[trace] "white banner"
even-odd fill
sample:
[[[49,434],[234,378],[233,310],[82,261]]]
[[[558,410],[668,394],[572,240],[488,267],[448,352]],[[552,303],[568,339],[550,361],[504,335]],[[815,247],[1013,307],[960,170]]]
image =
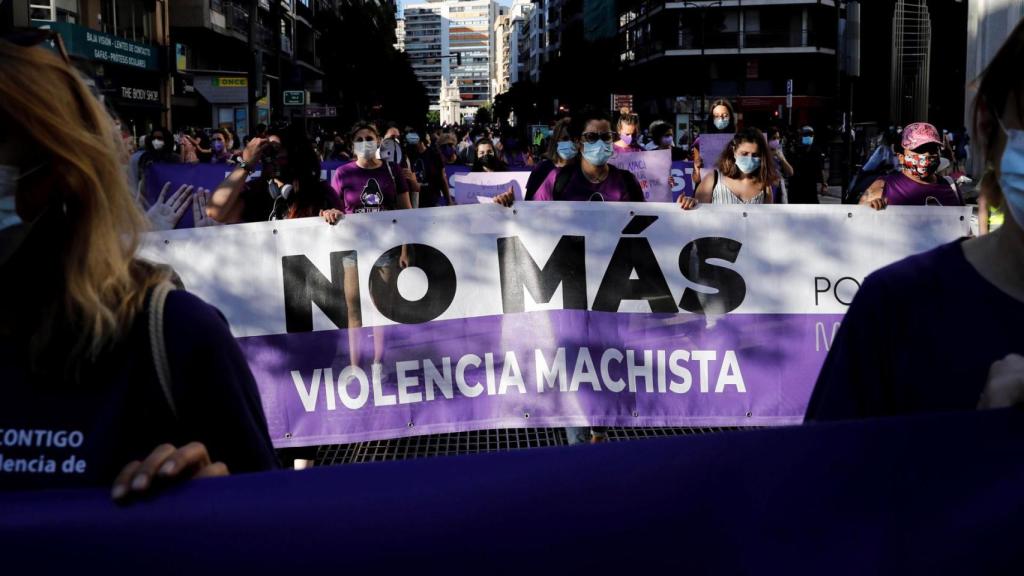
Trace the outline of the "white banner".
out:
[[[150,236],[145,255],[174,266],[189,289],[225,312],[259,386],[271,435],[277,446],[300,446],[478,429],[527,426],[754,426],[799,424],[818,373],[846,309],[866,274],[884,265],[967,234],[969,208],[892,207],[880,213],[860,206],[703,206],[687,213],[668,203],[546,202],[517,204],[515,208],[479,204],[348,216],[334,226],[312,219],[172,231]]]
[[[358,261],[360,298],[365,323],[394,324],[374,312],[367,286],[367,271],[386,252],[407,243],[428,246],[444,256],[458,281],[450,303],[433,319],[442,320],[503,314],[499,242],[512,242],[542,268],[565,237],[579,238],[585,245],[586,303],[591,306],[608,274],[613,255],[626,244],[639,246],[654,262],[633,262],[641,271],[661,274],[674,303],[688,290],[713,295],[715,287],[697,285],[686,266],[680,266],[681,251],[702,237],[734,241],[737,253],[714,261],[707,270],[732,270],[744,280],[745,291],[736,313],[842,313],[865,275],[891,262],[969,234],[969,208],[891,207],[881,212],[858,206],[787,206],[741,207],[704,205],[688,213],[671,204],[567,203],[518,203],[512,210],[495,205],[471,205],[349,216],[333,227],[316,218],[152,233],[144,252],[148,258],[173,265],[189,289],[224,311],[237,337],[286,333],[282,258],[302,256],[325,277],[331,278],[332,254],[353,250]],[[411,302],[428,290],[427,275],[417,267],[400,273],[397,287]],[[535,303],[528,292],[525,297],[525,311],[561,308],[564,295],[560,291],[544,303]],[[623,298],[616,309],[621,312],[652,312],[651,300]],[[314,330],[335,329],[335,324],[313,306]],[[657,270],[643,268],[656,261]],[[826,293],[822,289],[826,284],[834,289]]]
[[[531,172],[473,172],[452,176],[453,191],[457,204],[487,203],[489,199],[512,190],[515,195],[515,201],[524,202],[526,185]]]

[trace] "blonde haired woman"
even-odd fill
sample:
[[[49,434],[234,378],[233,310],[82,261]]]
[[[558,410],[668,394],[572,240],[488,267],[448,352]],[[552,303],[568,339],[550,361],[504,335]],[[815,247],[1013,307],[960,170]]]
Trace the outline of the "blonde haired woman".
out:
[[[0,489],[26,489],[114,484],[112,496],[123,501],[186,478],[272,468],[276,465],[255,383],[222,315],[186,291],[167,291],[168,273],[135,258],[147,222],[128,189],[112,120],[65,58],[38,45],[53,40],[65,55],[59,36],[47,31],[26,31],[0,37],[0,238],[0,294],[0,363],[4,368],[0,409],[4,464],[14,462],[13,472],[0,474]]]

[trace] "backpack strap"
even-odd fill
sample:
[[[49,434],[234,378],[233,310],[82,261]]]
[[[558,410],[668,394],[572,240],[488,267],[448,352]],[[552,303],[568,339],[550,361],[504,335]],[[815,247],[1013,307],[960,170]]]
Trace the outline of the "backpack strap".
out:
[[[562,200],[563,198],[564,191],[572,177],[573,173],[576,169],[576,164],[570,164],[558,170],[552,192],[552,196],[553,200]]]
[[[170,282],[162,282],[153,288],[150,298],[148,314],[149,324],[149,336],[153,361],[161,388],[173,415],[177,418],[177,412],[172,390],[172,381],[163,325],[164,310],[167,296],[175,288]]]

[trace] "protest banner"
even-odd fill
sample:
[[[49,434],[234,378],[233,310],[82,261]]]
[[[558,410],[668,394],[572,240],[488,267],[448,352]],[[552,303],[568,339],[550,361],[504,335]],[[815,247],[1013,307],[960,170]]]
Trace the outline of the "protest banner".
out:
[[[672,163],[670,150],[654,150],[656,151],[618,152],[612,157],[609,163],[621,169],[631,172],[637,179],[644,193],[645,199],[649,202],[673,202],[673,196],[669,181]]]
[[[168,196],[172,194],[182,185],[190,185],[197,189],[201,187],[214,191],[233,170],[234,166],[227,164],[188,164],[184,163],[164,164],[157,163],[150,166],[145,175],[145,190],[143,191],[147,206],[156,201],[165,183],[171,184]],[[334,172],[345,162],[333,161],[326,161],[321,164],[321,180],[329,182]],[[175,229],[193,228],[192,210],[187,210],[181,220]],[[260,178],[261,171],[257,170],[250,174],[249,180]]]
[[[702,134],[696,139],[695,144],[699,149],[704,171],[713,170],[718,160],[723,152],[728,146],[735,134]]]
[[[693,197],[695,191],[691,176],[693,169],[693,162],[689,161],[677,161],[672,163],[671,168],[671,174],[674,180],[672,188],[672,200],[675,201],[681,196]]]
[[[457,204],[470,204],[477,203],[504,193],[511,189],[514,193],[515,201],[520,202],[524,201],[526,186],[531,172],[473,172],[461,174],[453,174],[452,179],[453,184],[452,192]]]
[[[881,213],[862,207],[837,210],[827,206],[703,207],[686,213],[673,204],[575,203],[520,203],[512,210],[491,204],[348,216],[335,227],[310,219],[156,233],[149,237],[145,256],[173,266],[189,289],[218,307],[227,317],[259,384],[272,436],[277,446],[297,446],[495,427],[587,425],[662,426],[724,426],[800,423],[811,389],[842,316],[865,275],[886,264],[968,234],[968,208],[893,207]],[[345,292],[347,275],[357,276],[359,292]]]

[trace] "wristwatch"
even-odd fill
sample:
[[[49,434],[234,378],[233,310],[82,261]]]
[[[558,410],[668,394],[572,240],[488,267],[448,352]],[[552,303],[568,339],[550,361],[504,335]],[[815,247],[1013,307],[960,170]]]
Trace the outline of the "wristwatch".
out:
[[[254,170],[251,164],[244,161],[243,159],[239,158],[237,162],[237,166],[241,168],[248,173],[250,173]]]

